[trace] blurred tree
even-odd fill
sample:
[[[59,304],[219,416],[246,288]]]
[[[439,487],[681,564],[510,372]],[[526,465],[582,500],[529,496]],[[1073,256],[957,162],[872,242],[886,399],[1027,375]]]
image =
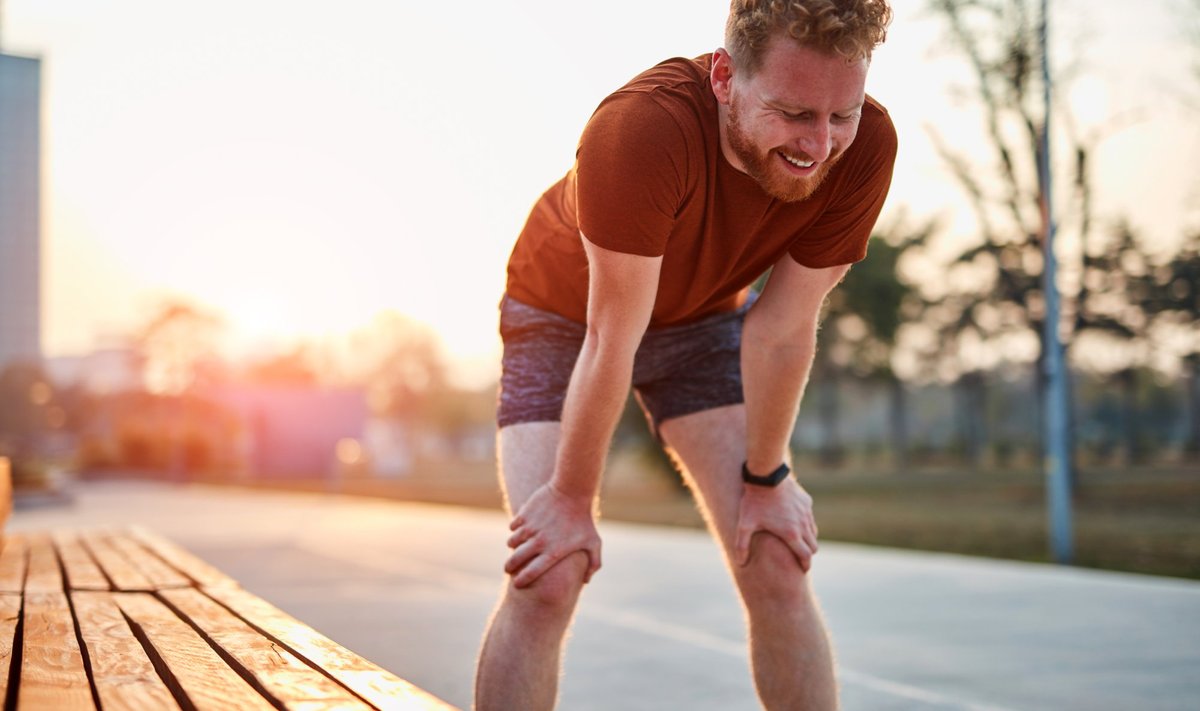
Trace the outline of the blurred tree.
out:
[[[369,328],[354,335],[351,344],[356,362],[351,370],[358,370],[370,389],[373,408],[377,414],[412,423],[428,415],[431,402],[449,389],[447,371],[439,339],[431,329],[397,312],[386,312],[379,315]]]
[[[1113,379],[1120,395],[1121,406],[1117,410],[1117,439],[1121,442],[1125,464],[1139,463],[1141,456],[1138,410],[1139,372],[1148,365],[1148,310],[1153,308],[1147,280],[1151,266],[1149,258],[1131,226],[1125,222],[1119,222],[1102,244],[1087,244],[1082,259],[1083,271],[1075,308],[1073,364]]]
[[[984,155],[977,154],[978,145],[952,147],[936,128],[929,129],[938,152],[967,197],[975,217],[977,240],[955,255],[948,266],[941,303],[930,311],[943,349],[957,364],[942,363],[943,371],[956,370],[967,433],[966,451],[977,463],[983,452],[987,372],[1006,363],[1038,363],[1043,352],[1045,301],[1042,285],[1044,232],[1041,204],[1045,190],[1037,170],[1043,121],[1041,51],[1036,0],[929,0],[928,7],[945,25],[951,50],[967,61],[973,84],[964,92],[982,112]],[[1081,138],[1069,129],[1058,133],[1063,155],[1073,155],[1072,190],[1055,205],[1059,244],[1071,240],[1081,245],[1092,228],[1092,192],[1087,167],[1098,137]],[[1064,264],[1060,288],[1083,271],[1080,264]],[[1071,325],[1075,304],[1063,302],[1064,326]],[[1036,367],[1037,402],[1042,402],[1043,370]],[[1066,127],[1072,127],[1068,106],[1057,105]]]
[[[185,396],[196,387],[224,379],[226,369],[218,355],[216,346],[223,324],[218,317],[182,301],[167,301],[161,304],[149,320],[135,335],[135,348],[142,372],[144,385],[149,392],[163,396],[167,413],[163,421],[168,457],[168,475],[173,479],[182,479],[187,475],[186,408]]]
[[[224,368],[217,354],[216,342],[224,326],[218,317],[182,301],[168,301],[163,303],[149,320],[135,335],[135,346],[140,363],[146,388],[151,392],[170,395],[180,395],[199,383],[221,378]]]
[[[319,380],[317,369],[314,365],[310,350],[307,346],[301,345],[288,352],[251,363],[245,370],[244,377],[254,383],[274,385],[307,386],[315,386]]]
[[[41,367],[32,363],[13,363],[0,372],[0,420],[0,455],[10,457],[18,465],[35,455],[38,437],[47,430],[46,410],[54,400],[54,389]]]
[[[819,460],[827,466],[837,465],[842,457],[838,425],[838,379],[845,373],[884,384],[889,394],[889,438],[893,464],[898,470],[905,465],[908,446],[906,393],[904,384],[895,371],[893,360],[907,303],[916,297],[912,279],[902,276],[900,262],[911,248],[924,245],[937,228],[933,220],[913,227],[902,213],[873,236],[868,258],[852,268],[843,282],[831,294],[826,304],[814,373],[818,406],[825,435]]]
[[[1189,235],[1180,249],[1170,260],[1152,264],[1136,281],[1136,288],[1146,306],[1150,321],[1149,329],[1155,344],[1155,354],[1168,359],[1161,369],[1170,369],[1177,362],[1185,383],[1187,420],[1189,425],[1186,449],[1193,456],[1200,456],[1200,229]]]

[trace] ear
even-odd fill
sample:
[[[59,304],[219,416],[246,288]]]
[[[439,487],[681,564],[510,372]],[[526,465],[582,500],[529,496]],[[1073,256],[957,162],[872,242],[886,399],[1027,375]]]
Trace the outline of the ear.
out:
[[[710,81],[714,95],[720,105],[728,105],[730,100],[734,70],[732,59],[728,52],[723,48],[718,48],[713,53],[712,67],[710,73]]]

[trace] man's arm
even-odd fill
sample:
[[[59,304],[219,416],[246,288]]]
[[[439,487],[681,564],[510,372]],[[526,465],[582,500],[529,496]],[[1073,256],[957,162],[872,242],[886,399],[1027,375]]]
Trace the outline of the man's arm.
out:
[[[548,483],[536,491],[516,515],[509,528],[514,531],[507,544],[515,550],[505,566],[519,589],[529,585],[565,556],[579,549],[587,552],[590,559],[586,580],[600,567],[600,544],[591,513],[611,439],[628,394],[636,350],[648,325],[656,295],[662,258],[631,255],[600,248],[584,238],[589,264],[589,291],[586,335],[567,390],[562,421],[562,432],[553,475]]]
[[[747,468],[755,474],[768,474],[787,459],[789,442],[815,354],[820,309],[827,295],[849,271],[849,265],[820,269],[805,268],[786,254],[775,266],[761,296],[747,314],[743,335],[741,358],[747,422]],[[806,572],[817,549],[817,529],[812,514],[812,499],[791,477],[775,488],[745,485],[740,510],[735,555],[740,564],[749,561],[751,536],[758,531],[772,533],[788,544]]]

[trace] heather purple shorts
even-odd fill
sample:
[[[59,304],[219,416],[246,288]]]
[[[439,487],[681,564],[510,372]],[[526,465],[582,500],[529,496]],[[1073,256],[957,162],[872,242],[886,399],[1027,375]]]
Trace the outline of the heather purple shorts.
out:
[[[744,402],[740,369],[740,348],[742,325],[752,299],[738,311],[718,314],[690,324],[647,330],[636,353],[632,381],[637,398],[656,436],[662,421],[701,411]],[[497,411],[498,427],[527,422],[560,421],[567,387],[586,333],[585,325],[547,311],[523,303],[506,295],[500,304],[500,330],[503,343],[502,371]]]

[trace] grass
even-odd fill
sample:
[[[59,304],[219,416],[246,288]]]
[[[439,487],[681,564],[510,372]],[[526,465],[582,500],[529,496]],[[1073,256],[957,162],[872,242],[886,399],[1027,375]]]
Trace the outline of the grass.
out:
[[[808,467],[802,483],[814,497],[821,539],[1029,561],[1048,561],[1047,516],[1043,476],[1031,471],[954,472],[949,470],[891,474],[863,471],[814,474]],[[1080,473],[1074,497],[1075,564],[1079,566],[1196,579],[1200,579],[1200,470],[1180,467],[1126,471],[1097,469]],[[249,486],[308,490],[497,509],[502,503],[491,462],[427,462],[402,479],[349,478],[335,486],[323,479],[245,482]],[[646,459],[615,457],[602,492],[602,511],[606,519],[701,528],[704,525],[687,493]]]
[[[1031,561],[1050,561],[1044,482],[1036,473],[1010,473],[823,476],[805,482],[816,503],[816,515],[823,539]],[[1200,579],[1200,473],[1166,470],[1128,473],[1096,471],[1080,474],[1073,503],[1075,564],[1087,567]]]

